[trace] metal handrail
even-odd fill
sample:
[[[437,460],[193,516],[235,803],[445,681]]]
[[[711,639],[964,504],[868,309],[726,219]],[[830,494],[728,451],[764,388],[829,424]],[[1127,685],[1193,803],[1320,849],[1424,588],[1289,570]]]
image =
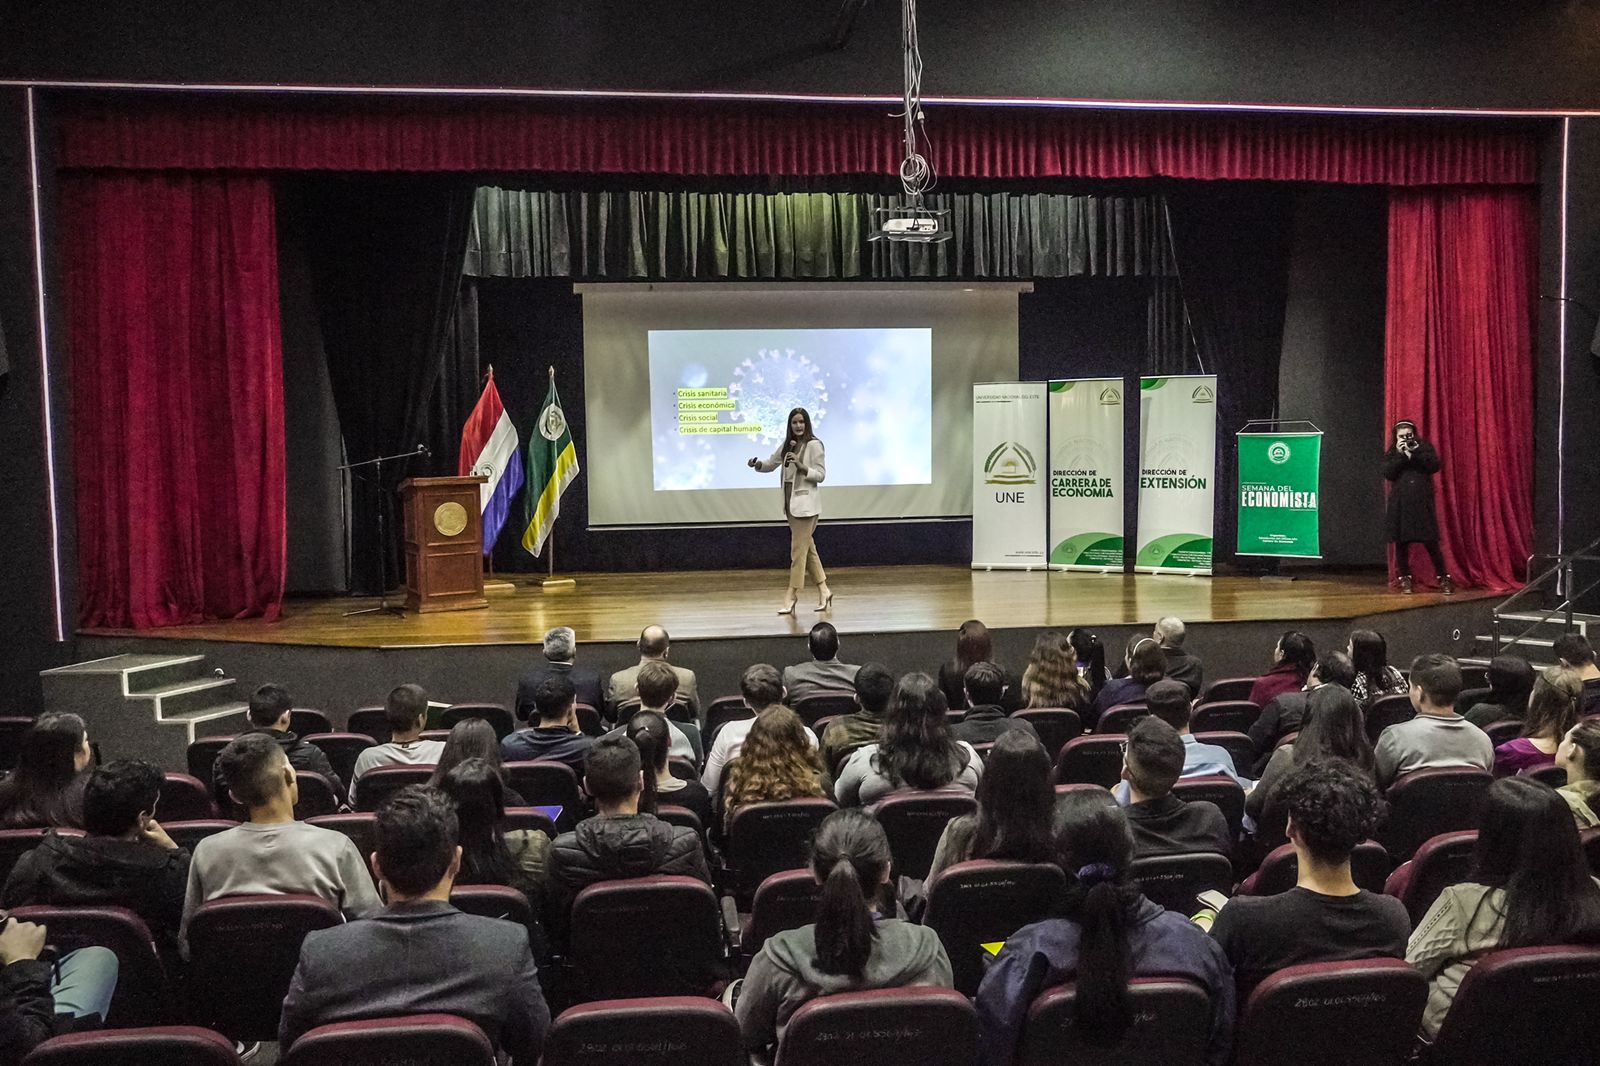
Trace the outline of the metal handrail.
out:
[[[1502,646],[1501,635],[1501,618],[1521,598],[1546,582],[1552,576],[1560,575],[1564,578],[1556,587],[1565,594],[1563,602],[1545,613],[1510,641],[1508,645],[1514,645],[1559,614],[1565,613],[1565,627],[1570,631],[1573,626],[1575,602],[1600,587],[1600,579],[1574,595],[1573,590],[1573,564],[1577,561],[1600,561],[1600,557],[1592,554],[1600,549],[1600,537],[1589,544],[1573,552],[1558,556],[1535,553],[1528,558],[1528,570],[1532,569],[1533,560],[1540,558],[1554,558],[1556,564],[1536,577],[1529,579],[1522,588],[1492,610],[1492,631],[1493,653],[1499,655]]]

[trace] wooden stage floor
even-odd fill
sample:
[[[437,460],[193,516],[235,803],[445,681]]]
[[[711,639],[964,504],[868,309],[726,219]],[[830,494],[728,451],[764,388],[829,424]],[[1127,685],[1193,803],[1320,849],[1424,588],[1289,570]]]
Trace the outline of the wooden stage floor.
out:
[[[815,615],[809,589],[795,617],[777,617],[784,574],[778,570],[578,574],[576,589],[545,593],[519,574],[514,591],[491,592],[487,609],[424,615],[343,617],[346,611],[375,604],[376,598],[291,599],[279,621],[246,620],[173,627],[155,631],[85,630],[85,634],[355,648],[538,644],[549,627],[571,625],[583,642],[633,641],[646,623],[664,624],[675,640],[784,636],[803,632],[824,616],[844,633],[953,631],[968,618],[980,618],[993,629],[1130,625],[1172,614],[1193,623],[1351,618],[1437,604],[1446,598],[1429,592],[1406,596],[1389,591],[1381,574],[1339,575],[1309,573],[1294,580],[1233,576],[1197,577],[1154,575],[980,571],[951,566],[840,568],[829,574],[836,598],[830,615]],[[1469,590],[1452,598],[1457,602],[1493,596]]]

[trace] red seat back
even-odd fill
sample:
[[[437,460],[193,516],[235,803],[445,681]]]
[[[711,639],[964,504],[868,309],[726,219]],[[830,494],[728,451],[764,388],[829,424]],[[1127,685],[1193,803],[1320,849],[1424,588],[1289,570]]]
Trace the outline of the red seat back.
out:
[[[1227,856],[1207,853],[1192,853],[1136,858],[1130,867],[1130,879],[1138,883],[1147,898],[1165,908],[1187,916],[1194,914],[1201,907],[1196,898],[1202,892],[1212,889],[1227,894],[1234,884],[1232,863]]]
[[[705,828],[696,813],[688,808],[682,806],[670,804],[659,804],[656,813],[657,818],[671,825],[692,829],[703,841],[705,836]]]
[[[832,802],[818,797],[746,805],[737,809],[731,818],[727,834],[726,860],[732,877],[736,896],[741,902],[751,899],[757,887],[771,874],[809,866],[810,841],[821,822],[837,808]]]
[[[366,812],[374,812],[393,795],[409,785],[422,785],[427,783],[436,768],[432,765],[381,765],[365,772],[356,784],[356,810]]]
[[[1286,1062],[1301,1066],[1403,1066],[1412,1047],[1428,992],[1428,980],[1401,959],[1383,959],[1298,965],[1277,971],[1255,989],[1243,1009],[1236,1038],[1236,1066],[1277,1066]]]
[[[517,889],[499,885],[466,885],[457,883],[451,889],[450,904],[464,913],[511,921],[528,928],[533,921],[532,907],[526,895]]]
[[[372,854],[376,849],[376,815],[370,812],[355,812],[313,817],[306,820],[311,824],[342,833],[351,839],[356,846],[364,863],[369,862]]]
[[[1592,1008],[1600,999],[1600,947],[1551,946],[1505,950],[1482,957],[1466,974],[1434,1044],[1431,1060],[1457,1066],[1562,1066],[1595,1062],[1596,1048],[1600,1048],[1600,1012]]]
[[[653,876],[641,878],[600,882],[581,890],[573,904],[568,958],[578,999],[706,994],[718,978],[722,959],[722,928],[720,906],[712,889],[699,879],[675,876]]]
[[[234,737],[231,736],[209,736],[198,738],[189,744],[186,750],[186,764],[188,772],[191,776],[203,782],[212,781],[215,761],[220,753]]]
[[[1202,703],[1207,703],[1238,700],[1248,700],[1257,679],[1253,677],[1234,677],[1215,680],[1200,694]]]
[[[1522,771],[1521,775],[1544,783],[1553,788],[1559,788],[1565,785],[1567,781],[1567,774],[1565,769],[1559,766],[1549,765],[1529,769]]]
[[[1056,757],[1067,742],[1083,734],[1083,728],[1079,713],[1069,708],[1035,708],[1016,711],[1010,716],[1016,720],[1030,722],[1047,752]]]
[[[1370,741],[1376,744],[1383,730],[1393,725],[1408,721],[1415,717],[1415,710],[1410,701],[1409,695],[1402,693],[1379,698],[1366,710],[1365,717],[1366,732]]]
[[[509,761],[503,765],[507,784],[531,806],[560,806],[562,811],[557,823],[559,829],[565,831],[573,827],[582,818],[587,806],[579,787],[579,777],[569,765],[552,760]]]
[[[57,1036],[37,1046],[25,1059],[27,1066],[187,1066],[240,1066],[232,1041],[210,1030],[189,1026],[166,1027],[132,1028],[74,1033]]]
[[[1205,801],[1217,806],[1227,821],[1230,832],[1235,842],[1239,839],[1245,810],[1245,795],[1241,786],[1232,778],[1222,775],[1209,775],[1181,779],[1173,785],[1172,793],[1185,802]]]
[[[1126,742],[1125,735],[1106,735],[1098,734],[1078,736],[1061,749],[1055,772],[1055,782],[1063,784],[1091,784],[1111,788],[1118,783],[1123,765],[1122,744]]]
[[[218,818],[219,813],[209,786],[189,773],[165,773],[154,815],[158,821],[174,821],[208,819]]]
[[[294,808],[295,817],[299,820],[337,813],[341,803],[340,799],[331,782],[321,774],[309,771],[297,771],[296,775],[300,797]]]
[[[352,779],[355,765],[362,751],[376,744],[368,734],[357,731],[314,734],[303,738],[323,752],[327,757],[334,772],[346,788]]]
[[[985,944],[1005,940],[1022,927],[1054,915],[1065,893],[1065,875],[1054,864],[1032,864],[987,860],[972,860],[947,867],[927,887],[928,906],[922,923],[938,933],[951,963],[956,989],[968,996],[975,995],[984,971]]]
[[[506,807],[504,820],[502,824],[504,831],[509,832],[520,830],[540,830],[553,839],[556,834],[555,823],[544,810],[534,807]]]
[[[1492,723],[1482,729],[1496,747],[1521,736],[1524,727],[1521,719],[1511,719]]]
[[[304,738],[313,734],[322,734],[334,732],[331,721],[323,711],[309,708],[295,708],[290,711],[289,729],[299,737]]]
[[[927,876],[937,844],[950,820],[976,811],[976,800],[967,793],[935,792],[913,792],[892,794],[877,805],[874,814],[888,837],[895,875],[921,880]]]
[[[118,958],[118,976],[108,1019],[117,1025],[152,1026],[176,1020],[166,970],[158,955],[152,933],[143,920],[131,910],[117,906],[27,906],[10,911],[17,918],[46,926],[49,943],[63,954],[87,946],[99,945],[112,951]]]
[[[238,822],[225,819],[205,819],[162,823],[162,827],[177,845],[192,852],[199,841],[238,826]]]
[[[1286,844],[1280,846],[1268,855],[1256,872],[1246,879],[1238,894],[1262,896],[1278,894],[1296,887],[1298,874],[1298,859],[1292,845]],[[1383,892],[1386,881],[1394,867],[1383,847],[1375,841],[1368,840],[1358,844],[1351,854],[1352,876],[1358,887],[1374,892]]]
[[[1464,769],[1426,769],[1404,775],[1391,786],[1386,796],[1391,809],[1377,832],[1377,838],[1398,863],[1409,859],[1426,840],[1443,833],[1478,828],[1484,794],[1493,780],[1488,772]]]
[[[951,989],[913,987],[844,993],[812,999],[793,1014],[779,1044],[775,1066],[835,1066],[870,1063],[879,1066],[969,1066],[978,1060],[978,1021],[970,1000]]]
[[[316,1027],[300,1037],[281,1060],[282,1066],[394,1066],[399,1063],[418,1064],[449,1064],[453,1066],[496,1066],[495,1051],[489,1039],[475,1023],[453,1015],[431,1014],[406,1017],[337,1023]]]
[[[341,924],[341,914],[331,902],[310,895],[255,895],[217,898],[196,909],[186,932],[190,951],[189,987],[191,1018],[238,1041],[275,1040],[282,1007],[306,934]]]
[[[510,710],[504,705],[493,703],[458,703],[450,706],[443,713],[441,725],[448,730],[461,721],[478,717],[488,722],[495,731],[497,738],[502,740],[515,730],[515,720]]]
[[[393,735],[387,719],[385,709],[381,706],[360,708],[350,714],[345,726],[347,732],[366,735],[376,744],[388,743]]]
[[[1136,721],[1151,714],[1145,702],[1118,704],[1106,710],[1096,722],[1095,732],[1099,734],[1126,734]]]
[[[820,897],[820,888],[810,868],[775,873],[766,878],[756,890],[748,925],[742,930],[740,952],[748,958],[753,958],[769,938],[776,933],[804,926],[815,921],[816,906]]]
[[[1246,699],[1220,700],[1201,704],[1195,709],[1191,721],[1191,731],[1228,731],[1246,733],[1260,716],[1261,708]]]
[[[1211,1005],[1207,991],[1191,981],[1172,978],[1136,978],[1129,982],[1134,1022],[1117,1042],[1109,1045],[1092,1043],[1077,1025],[1075,985],[1068,984],[1043,992],[1030,1006],[1019,1045],[1016,1066],[1055,1066],[1069,1062],[1073,1066],[1174,1066],[1204,1063],[1211,1024]]]
[[[655,998],[606,1000],[570,1007],[556,1019],[545,1042],[542,1061],[550,1066],[744,1066],[748,1061],[744,1054],[739,1026],[731,1011],[716,1000],[696,997],[659,997]]]
[[[1246,733],[1221,730],[1219,731],[1194,732],[1196,741],[1202,743],[1220,747],[1228,752],[1234,765],[1235,772],[1243,776],[1247,775],[1256,757],[1254,743]]]
[[[709,750],[717,731],[728,722],[754,719],[754,711],[745,704],[742,696],[725,696],[713,700],[707,709],[705,725],[702,735],[705,748]]]
[[[83,831],[69,828],[59,828],[54,830],[42,828],[0,829],[0,885],[4,882],[23,855],[40,845],[46,833],[53,831],[64,836],[84,836]]]
[[[853,694],[843,693],[839,694],[817,695],[797,701],[793,708],[808,727],[823,718],[853,713],[859,709]]]
[[[1439,834],[1426,841],[1409,861],[1397,868],[1385,882],[1384,893],[1399,898],[1406,908],[1415,929],[1445,888],[1469,880],[1478,833],[1475,829]]]

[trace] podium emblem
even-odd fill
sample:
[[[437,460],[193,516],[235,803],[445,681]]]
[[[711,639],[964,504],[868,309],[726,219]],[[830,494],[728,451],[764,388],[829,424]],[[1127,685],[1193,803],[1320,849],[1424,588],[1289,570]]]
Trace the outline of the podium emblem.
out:
[[[468,516],[466,510],[460,503],[449,501],[438,506],[433,515],[434,527],[439,534],[446,537],[455,537],[464,531],[468,523]]]

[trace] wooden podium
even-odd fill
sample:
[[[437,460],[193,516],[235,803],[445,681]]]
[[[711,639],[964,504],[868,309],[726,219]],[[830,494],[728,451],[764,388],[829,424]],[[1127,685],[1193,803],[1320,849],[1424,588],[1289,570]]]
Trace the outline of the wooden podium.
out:
[[[484,476],[411,478],[399,485],[403,508],[406,610],[425,613],[488,607],[483,580],[480,488],[488,480]]]

